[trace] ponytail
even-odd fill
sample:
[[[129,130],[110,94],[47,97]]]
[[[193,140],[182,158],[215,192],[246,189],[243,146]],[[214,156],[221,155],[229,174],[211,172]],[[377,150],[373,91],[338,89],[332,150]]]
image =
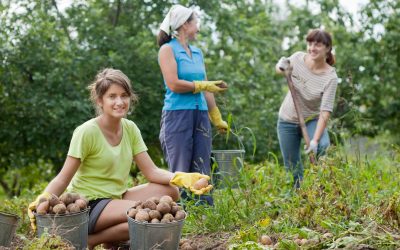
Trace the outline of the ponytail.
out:
[[[327,63],[332,66],[333,65],[334,65],[336,61],[335,57],[330,50],[327,54],[326,63]]]
[[[160,30],[158,35],[157,38],[157,43],[160,48],[163,44],[170,42],[172,38],[170,34],[169,36],[165,31],[161,30]]]

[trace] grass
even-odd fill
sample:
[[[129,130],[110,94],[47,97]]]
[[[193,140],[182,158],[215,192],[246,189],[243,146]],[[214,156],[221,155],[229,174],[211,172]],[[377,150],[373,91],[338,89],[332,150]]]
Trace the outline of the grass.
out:
[[[227,245],[231,249],[266,249],[259,242],[261,235],[269,235],[273,241],[276,249],[300,249],[298,242],[303,239],[302,249],[356,248],[362,246],[367,246],[377,249],[400,249],[400,164],[400,151],[398,146],[383,150],[374,157],[357,155],[350,156],[345,148],[331,148],[330,153],[315,166],[306,164],[305,174],[301,189],[293,190],[291,176],[287,174],[272,153],[265,162],[254,165],[247,164],[242,168],[235,188],[228,188],[233,186],[233,182],[225,182],[225,188],[214,189],[214,193],[215,207],[196,206],[189,202],[186,206],[188,214],[182,237],[189,238],[199,235],[217,235],[228,234]],[[0,210],[16,211],[22,218],[17,233],[26,240],[24,244],[29,245],[29,241],[37,242],[29,232],[29,226],[26,214],[27,201],[33,199],[34,195],[31,191],[18,198],[4,201]]]
[[[256,249],[261,246],[257,243],[261,235],[269,234],[275,243],[280,242],[277,248],[288,249],[295,249],[299,247],[295,242],[296,239],[307,239],[308,246],[303,244],[302,248],[322,249],[344,247],[352,248],[364,244],[379,249],[395,249],[400,247],[400,237],[398,233],[400,228],[400,182],[399,149],[394,147],[388,154],[381,155],[373,159],[356,157],[350,157],[341,149],[333,149],[326,158],[321,160],[318,165],[306,168],[304,181],[300,190],[293,190],[290,178],[276,161],[269,161],[256,165],[247,165],[242,169],[238,187],[234,189],[222,189],[214,191],[215,207],[203,207],[189,206],[188,211],[190,216],[185,225],[185,234],[219,232],[223,231],[233,232],[229,242],[232,249],[239,249],[243,248]],[[331,236],[326,238],[323,234]]]

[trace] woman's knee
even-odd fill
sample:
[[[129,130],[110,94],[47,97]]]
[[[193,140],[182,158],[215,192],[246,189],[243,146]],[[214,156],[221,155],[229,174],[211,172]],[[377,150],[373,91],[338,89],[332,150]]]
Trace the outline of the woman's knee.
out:
[[[179,190],[178,188],[173,186],[169,186],[167,190],[167,195],[168,195],[175,201],[177,201],[178,200],[180,195],[179,194]]]

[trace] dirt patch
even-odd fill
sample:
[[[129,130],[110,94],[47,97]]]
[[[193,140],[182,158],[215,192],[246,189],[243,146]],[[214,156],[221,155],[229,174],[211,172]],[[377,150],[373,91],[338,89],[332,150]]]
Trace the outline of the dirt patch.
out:
[[[16,235],[15,235],[11,242],[10,246],[8,247],[0,246],[0,250],[10,250],[19,249],[23,249],[25,245],[25,243],[20,236]]]
[[[205,250],[220,250],[227,249],[228,238],[229,239],[231,235],[228,233],[211,233],[211,234],[189,235],[181,239],[180,246],[179,250],[180,249],[184,249],[185,248],[181,246],[187,242],[189,242],[192,247],[192,249]]]
[[[210,233],[212,234],[189,235],[181,239],[180,245],[179,249],[182,250],[182,243],[189,242],[192,247],[193,245],[193,249],[201,250],[223,250],[228,248],[228,241],[231,235],[228,233]],[[0,246],[0,250],[8,250],[23,249],[26,243],[19,235],[15,235],[11,243],[11,247],[4,247]],[[123,249],[125,248],[120,248]]]

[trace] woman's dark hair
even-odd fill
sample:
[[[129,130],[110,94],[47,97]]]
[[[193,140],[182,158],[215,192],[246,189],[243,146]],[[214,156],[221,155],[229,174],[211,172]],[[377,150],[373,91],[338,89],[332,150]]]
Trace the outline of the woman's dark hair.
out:
[[[323,30],[319,29],[313,29],[308,32],[306,39],[307,42],[318,42],[324,44],[327,48],[328,46],[329,50],[327,54],[326,62],[330,65],[333,65],[335,62],[336,61],[334,56],[332,53],[332,39],[331,35],[327,32]]]
[[[172,38],[171,33],[169,36],[165,31],[161,30],[160,30],[158,35],[157,38],[157,43],[160,48],[163,44],[164,44],[169,42]],[[190,22],[194,17],[194,13],[193,12],[185,22]]]

